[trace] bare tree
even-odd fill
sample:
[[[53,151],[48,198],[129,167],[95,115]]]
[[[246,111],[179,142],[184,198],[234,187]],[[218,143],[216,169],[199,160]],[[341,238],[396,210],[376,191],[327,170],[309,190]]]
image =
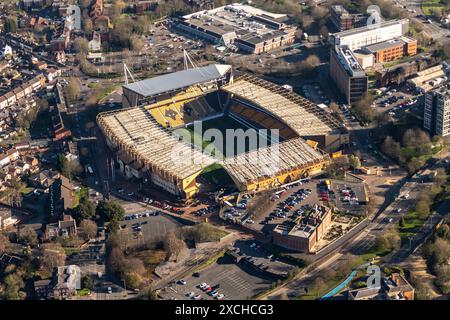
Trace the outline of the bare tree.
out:
[[[83,239],[88,240],[94,238],[97,234],[97,225],[94,221],[90,220],[82,220],[80,223],[79,228],[81,229],[80,232],[80,233],[83,238]]]
[[[0,256],[5,252],[9,245],[10,244],[9,239],[9,238],[2,234],[0,234]]]
[[[179,253],[186,247],[185,242],[180,239],[179,239],[175,233],[176,232],[170,231],[172,232],[167,233],[163,240],[164,248],[166,252],[166,259],[173,257],[174,257],[176,261],[178,258]]]

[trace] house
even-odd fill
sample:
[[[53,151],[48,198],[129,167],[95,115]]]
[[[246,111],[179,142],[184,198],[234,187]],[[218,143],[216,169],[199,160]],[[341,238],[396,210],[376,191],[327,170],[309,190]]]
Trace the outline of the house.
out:
[[[69,237],[77,235],[77,230],[76,221],[69,215],[63,215],[63,219],[55,223],[47,224],[45,231],[45,240],[50,241],[57,237]]]
[[[48,82],[53,82],[57,77],[61,76],[62,72],[61,69],[51,67],[46,69],[46,75]]]
[[[101,49],[101,35],[97,32],[94,31],[92,35],[92,39],[90,40],[88,44],[89,48],[89,52],[93,52],[100,51]]]
[[[14,225],[19,222],[18,218],[13,215],[12,208],[0,204],[0,230],[1,230],[5,229]]]
[[[414,300],[414,289],[404,277],[404,276],[399,273],[394,273],[389,276],[382,278],[381,286],[377,287],[356,289],[347,291],[347,296],[348,300]]]
[[[18,169],[19,173],[20,174],[24,174],[28,172],[30,168],[30,165],[26,162],[22,160],[18,160],[17,162],[16,160],[15,167],[17,171]]]
[[[60,175],[57,171],[51,170],[45,170],[33,175],[29,178],[29,182],[34,186],[38,188],[41,188],[46,189],[50,187],[56,179],[58,179]]]
[[[62,300],[69,299],[77,295],[77,290],[81,290],[81,272],[80,268],[76,265],[69,265],[67,266],[56,267],[53,272],[52,278],[47,280],[39,280],[34,283],[35,294],[37,298],[44,299],[53,299]]]

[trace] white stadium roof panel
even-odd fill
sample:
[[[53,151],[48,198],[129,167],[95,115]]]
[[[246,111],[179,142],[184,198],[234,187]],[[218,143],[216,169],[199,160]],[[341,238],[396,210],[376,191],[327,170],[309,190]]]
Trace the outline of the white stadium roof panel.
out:
[[[215,80],[223,77],[228,72],[231,70],[231,65],[216,64],[212,64],[207,66],[189,69],[163,75],[135,82],[124,86],[125,89],[128,89],[142,96],[147,97],[184,88],[197,84]]]

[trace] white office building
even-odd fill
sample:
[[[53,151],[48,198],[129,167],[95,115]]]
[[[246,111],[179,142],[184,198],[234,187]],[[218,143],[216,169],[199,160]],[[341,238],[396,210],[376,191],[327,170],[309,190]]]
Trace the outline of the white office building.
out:
[[[402,19],[400,20],[383,21],[378,26],[372,25],[353,29],[331,34],[330,39],[332,45],[337,46],[346,46],[353,51],[361,48],[370,45],[390,40],[401,36],[407,33],[409,25],[409,19]]]

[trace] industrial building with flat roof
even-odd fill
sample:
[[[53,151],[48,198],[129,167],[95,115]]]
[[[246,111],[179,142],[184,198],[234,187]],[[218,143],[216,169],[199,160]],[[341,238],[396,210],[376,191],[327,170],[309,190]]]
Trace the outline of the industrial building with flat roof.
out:
[[[236,48],[245,52],[259,54],[294,42],[296,27],[290,24],[287,15],[272,13],[246,5],[238,4],[231,4],[210,10],[202,11],[184,16],[176,22],[175,28],[181,31],[213,43]]]
[[[276,226],[273,231],[273,243],[277,245],[291,250],[309,253],[313,251],[316,244],[325,234],[332,221],[332,212],[331,208],[316,205],[316,207],[306,211],[294,221],[286,221]]]
[[[106,138],[108,145],[117,153],[117,162],[123,167],[129,177],[144,178],[172,194],[185,198],[191,198],[201,190],[201,186],[196,179],[210,165],[217,164],[225,170],[239,191],[256,192],[272,188],[321,171],[330,161],[329,156],[318,148],[331,152],[348,145],[349,134],[342,124],[306,99],[282,87],[261,79],[250,76],[244,76],[234,79],[226,65],[212,65],[207,67],[190,69],[130,84],[124,86],[124,101],[137,106],[116,111],[98,114],[97,121]],[[188,128],[194,123],[206,123],[215,119],[226,126],[230,118],[243,125],[247,129],[259,129],[278,130],[280,137],[278,141],[223,158],[202,151],[201,145],[181,139],[178,128]]]
[[[368,78],[364,70],[358,62],[351,49],[346,46],[338,46],[331,49],[330,60],[330,75],[336,84],[338,88],[345,97],[347,103],[351,104],[356,102],[366,95],[368,87]]]
[[[407,33],[409,26],[409,19],[402,19],[400,20],[381,21],[378,25],[370,25],[335,33],[330,35],[330,41],[333,46],[347,46],[353,51],[369,45],[375,44],[396,38],[402,36]]]

